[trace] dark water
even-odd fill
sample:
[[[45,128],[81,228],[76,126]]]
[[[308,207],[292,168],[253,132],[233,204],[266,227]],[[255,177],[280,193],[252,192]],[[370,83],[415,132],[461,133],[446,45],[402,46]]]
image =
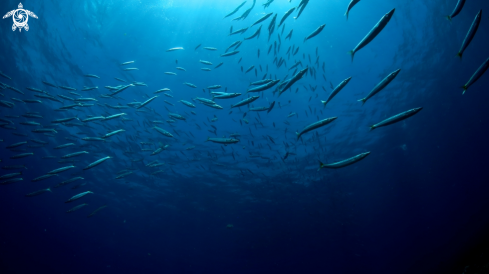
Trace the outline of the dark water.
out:
[[[349,1],[310,1],[298,20],[293,13],[267,42],[270,18],[263,23],[260,38],[244,41],[236,56],[219,57],[230,44],[253,34],[260,24],[239,35],[228,36],[229,30],[247,27],[268,12],[278,13],[277,24],[287,10],[298,5],[300,0],[276,0],[265,10],[260,0],[244,21],[231,21],[253,5],[250,0],[234,15],[224,19],[242,0],[116,1],[23,1],[24,9],[34,12],[39,18],[28,18],[29,31],[12,31],[12,18],[3,19],[0,26],[0,70],[13,79],[0,78],[1,82],[25,92],[25,96],[5,88],[0,99],[16,104],[13,108],[0,108],[1,116],[39,112],[44,119],[12,118],[16,129],[0,128],[2,166],[26,164],[21,182],[0,186],[0,266],[3,273],[462,273],[468,256],[483,240],[487,225],[487,181],[489,74],[482,76],[463,96],[461,87],[489,56],[488,16],[484,12],[478,32],[461,59],[455,57],[478,10],[489,8],[488,1],[469,1],[450,24],[444,17],[455,8],[456,0],[402,1],[361,0],[351,11],[347,22],[344,13]],[[268,79],[290,79],[295,61],[316,70],[316,79],[310,72],[279,97],[271,89],[259,94],[254,108],[276,102],[272,112],[249,112],[247,107],[229,109],[231,105],[245,98],[249,83],[262,79],[268,64]],[[41,81],[77,88],[77,94],[99,100],[92,106],[62,112],[55,110],[67,104],[38,98],[27,87],[39,88],[53,95],[76,97],[65,90],[48,86]],[[124,112],[124,118],[85,124],[75,119],[70,122],[83,125],[57,125],[54,137],[31,132],[35,127],[18,124],[32,120],[53,129],[52,120],[71,117],[107,116]],[[380,35],[356,54],[353,63],[347,52],[355,47],[384,14],[395,7],[395,14]],[[213,109],[191,99],[197,97],[210,98],[209,85],[222,85],[221,91],[243,93],[237,98],[216,101],[223,109]],[[75,168],[43,181],[30,180],[71,163],[58,163],[62,155],[79,151],[90,152],[76,158]],[[401,122],[369,132],[369,126],[414,107],[423,107],[423,111]],[[324,163],[339,161],[367,151],[372,153],[363,160],[346,168],[317,170],[319,160]],[[145,101],[158,89],[170,88],[173,99],[162,94],[139,113],[134,107],[118,110],[106,107]],[[356,101],[366,96],[374,86],[395,69],[402,71],[386,88],[363,105]],[[99,97],[110,92],[103,87],[122,85],[114,77],[147,84],[126,89],[115,100]],[[330,117],[339,117],[334,123],[305,134],[298,142],[295,133],[313,122]],[[24,197],[28,193],[50,187],[77,175],[85,178],[35,197]],[[209,137],[225,137],[238,132],[240,143],[226,146],[204,141]],[[353,79],[324,109],[321,103],[341,81],[349,77]],[[278,41],[277,33],[281,34],[281,49],[275,56],[284,58],[287,64],[277,68],[273,49],[267,56],[269,45]],[[118,129],[126,130],[104,142],[85,142],[82,137],[98,137]],[[17,8],[19,2],[3,0],[0,5],[3,14]],[[155,125],[169,131],[175,138],[164,137],[153,129],[155,119],[165,123]],[[95,168],[83,171],[84,166],[106,156],[113,157]],[[304,43],[304,38],[323,23],[327,27],[317,36]],[[95,192],[67,205],[66,199],[85,191]],[[186,117],[186,121],[167,122],[169,111]],[[171,146],[155,156],[150,155],[160,142]],[[42,100],[43,104],[24,104],[10,98]],[[285,52],[290,46],[301,47],[297,55],[289,57]],[[29,143],[11,151],[5,146],[25,140]],[[33,151],[34,156],[10,160],[13,155]],[[70,214],[64,212],[82,202],[88,205]],[[165,165],[153,169],[144,165],[156,160]],[[50,143],[34,149],[32,138]],[[193,110],[177,101],[184,99],[197,105]],[[55,151],[54,146],[72,142],[76,145]],[[108,206],[89,219],[87,215],[102,205]],[[134,171],[122,179],[113,179],[124,170]],[[253,64],[258,72],[242,73]],[[99,86],[92,91],[80,91],[85,86]],[[284,39],[291,29],[295,30],[290,41]],[[83,74],[97,74],[101,79],[87,78]],[[184,47],[181,51],[165,52],[172,47]],[[202,65],[199,60],[211,61],[213,66]],[[249,124],[240,121],[246,111]],[[119,65],[132,59],[136,63],[126,66]],[[87,184],[75,190],[71,187],[83,182]],[[137,71],[122,71],[127,67],[136,67]],[[208,51],[202,47],[215,47],[218,51]],[[181,83],[194,83],[196,90]],[[11,132],[24,133],[28,137],[16,136]],[[315,64],[317,47],[320,65]],[[1,175],[16,171],[3,169]],[[50,154],[57,159],[42,159]]]

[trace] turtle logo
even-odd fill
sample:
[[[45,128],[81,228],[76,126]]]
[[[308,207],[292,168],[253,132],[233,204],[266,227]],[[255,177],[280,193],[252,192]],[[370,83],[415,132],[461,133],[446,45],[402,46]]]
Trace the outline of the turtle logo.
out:
[[[28,21],[29,16],[33,17],[37,19],[38,19],[37,15],[30,11],[26,10],[23,9],[23,5],[21,3],[18,5],[18,9],[10,11],[5,16],[4,14],[3,19],[7,18],[11,16],[13,17],[13,23],[12,30],[14,31],[18,28],[20,33],[22,29],[23,27],[27,32],[29,29],[29,27],[27,23]]]

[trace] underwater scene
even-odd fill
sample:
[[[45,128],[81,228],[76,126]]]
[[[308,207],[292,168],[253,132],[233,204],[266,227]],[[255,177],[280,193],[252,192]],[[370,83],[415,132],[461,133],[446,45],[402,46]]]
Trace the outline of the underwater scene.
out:
[[[489,273],[489,104],[489,0],[70,0],[1,0],[0,39],[0,273],[328,273],[337,274],[360,273]]]

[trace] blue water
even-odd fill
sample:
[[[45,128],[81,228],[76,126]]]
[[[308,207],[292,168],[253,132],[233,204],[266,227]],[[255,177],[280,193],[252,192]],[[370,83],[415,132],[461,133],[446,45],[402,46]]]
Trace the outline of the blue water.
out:
[[[260,0],[244,21],[231,21],[253,5],[250,0],[235,14],[223,20],[242,0],[28,1],[21,3],[39,18],[28,18],[29,31],[12,31],[12,17],[0,21],[0,70],[13,79],[0,78],[1,82],[25,92],[25,96],[5,88],[0,99],[14,103],[14,108],[0,108],[0,117],[38,111],[44,119],[12,118],[16,129],[0,128],[1,166],[25,164],[21,182],[0,186],[0,270],[4,273],[463,273],[466,256],[485,239],[488,223],[487,181],[489,72],[482,76],[463,96],[461,88],[489,56],[488,14],[484,12],[478,32],[461,59],[455,57],[478,10],[489,10],[488,1],[468,1],[451,23],[444,18],[454,10],[457,0],[361,1],[350,11],[348,22],[344,16],[349,0],[322,1],[311,0],[298,20],[295,11],[273,35],[267,43],[269,19],[264,22],[259,39],[245,40],[233,57],[219,57],[230,44],[253,34],[260,24],[239,35],[228,36],[231,25],[234,31],[249,26],[267,12],[278,13],[277,26],[284,13],[301,1],[276,0],[265,10]],[[245,97],[250,82],[261,80],[268,64],[268,78],[289,79],[294,71],[287,70],[297,61],[316,69],[316,79],[309,73],[279,97],[274,88],[258,94],[254,107],[276,105],[271,112],[248,112],[248,107],[229,108]],[[38,98],[27,87],[39,88],[60,99],[57,94],[75,97],[69,91],[44,85],[42,81],[77,88],[77,94],[99,100],[92,106],[62,112],[55,110],[67,104]],[[54,137],[31,132],[35,127],[18,124],[24,121],[34,121],[53,129],[53,120],[69,117],[107,116],[124,112],[125,117],[78,126],[57,125]],[[353,49],[387,11],[396,8],[393,18],[372,42],[355,54],[353,62],[347,52]],[[196,97],[211,98],[205,86],[222,85],[221,91],[243,93],[237,98],[215,101],[224,108],[218,110],[191,100]],[[38,183],[30,180],[71,163],[57,163],[63,155],[79,151],[90,152],[75,158],[75,168]],[[423,111],[399,123],[369,131],[369,126],[414,107],[423,107]],[[161,88],[169,88],[173,99],[162,94],[139,112],[132,108],[118,110],[105,107],[145,101]],[[360,102],[380,80],[398,68],[402,70],[395,80],[363,106]],[[329,164],[368,151],[372,154],[356,164],[340,169],[319,169],[318,161]],[[307,134],[298,141],[294,133],[317,120],[338,116],[335,122]],[[113,99],[99,97],[111,92],[103,87],[143,81],[147,86],[130,87]],[[55,185],[76,175],[85,178],[35,197],[24,197],[29,193]],[[349,77],[353,79],[324,109],[321,103],[341,81]],[[206,141],[208,137],[226,137],[238,132],[240,143],[226,146]],[[273,49],[267,56],[269,45],[278,40],[279,32],[282,43],[278,58],[283,57],[287,65],[277,68]],[[98,137],[118,129],[126,130],[104,142],[83,142],[82,137]],[[3,14],[17,8],[18,1],[2,0],[0,6]],[[303,39],[323,23],[327,27],[317,36],[304,43]],[[160,142],[171,146],[156,156],[142,149],[155,150]],[[67,199],[86,190],[94,193],[66,205]],[[187,118],[169,125],[168,110]],[[88,164],[107,156],[113,157],[96,167],[83,171]],[[42,148],[29,147],[32,138],[49,142]],[[156,125],[169,131],[175,138],[165,137],[152,128]],[[24,104],[10,98],[42,100],[43,104]],[[29,143],[11,151],[5,146],[25,140]],[[292,44],[300,51],[289,59],[285,53]],[[33,151],[34,156],[10,160],[13,155]],[[89,205],[68,215],[68,209],[84,202]],[[166,164],[154,169],[145,165],[155,160]],[[134,172],[121,179],[114,179],[123,169]],[[194,110],[177,101],[184,99],[197,105]],[[87,215],[102,205],[108,206],[89,219]],[[54,150],[55,146],[72,142],[76,146]],[[85,86],[98,86],[98,90],[80,91]],[[295,30],[290,41],[284,39],[291,29]],[[181,51],[166,52],[172,47],[184,47]],[[211,61],[213,66],[202,65],[199,60]],[[191,82],[198,88],[192,89],[182,83]],[[71,187],[83,182],[87,184],[75,190]],[[29,137],[15,136],[12,132],[25,133]],[[136,67],[138,71],[122,71],[127,67]],[[202,47],[216,47],[218,51],[208,51]],[[136,62],[125,67],[119,64],[128,61]],[[258,68],[244,74],[252,64]],[[101,79],[83,77],[93,73]],[[114,77],[125,79],[128,83],[117,82]],[[315,64],[317,47],[320,66]],[[1,175],[17,171],[1,170]]]

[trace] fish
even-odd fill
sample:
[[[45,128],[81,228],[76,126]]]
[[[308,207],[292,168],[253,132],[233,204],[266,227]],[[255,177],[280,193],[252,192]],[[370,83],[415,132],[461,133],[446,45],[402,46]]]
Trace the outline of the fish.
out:
[[[306,133],[312,130],[317,129],[324,126],[329,124],[337,119],[337,117],[332,117],[330,118],[324,119],[317,122],[311,124],[307,126],[300,132],[296,132],[297,138],[298,139],[305,133]]]
[[[184,48],[182,47],[173,47],[175,48],[171,48],[165,51],[168,52],[180,50],[184,50]]]
[[[178,101],[185,105],[192,108],[196,108],[197,107],[193,104],[189,102],[184,100],[182,100]]]
[[[461,48],[457,54],[458,57],[462,58],[462,56],[464,52],[469,45],[470,43],[473,39],[477,31],[481,20],[482,14],[482,10],[480,10],[478,14],[476,16],[464,40],[462,44]]]
[[[307,73],[308,69],[308,67],[306,67],[306,68],[296,73],[291,79],[287,80],[285,84],[281,87],[279,87],[279,96],[289,88],[296,82],[301,79]]]
[[[309,0],[302,0],[300,4],[298,5],[297,9],[299,10],[298,15],[294,18],[297,20],[300,16],[309,2]],[[299,9],[300,7],[300,11]]]
[[[113,157],[107,156],[89,164],[89,165],[84,168],[83,169],[83,170],[87,170],[99,165],[109,159]]]
[[[222,57],[226,57],[238,54],[240,52],[238,51],[231,51],[233,52],[226,53],[219,55]]]
[[[392,80],[394,80],[400,71],[402,69],[399,69],[395,71],[386,76],[383,80],[374,87],[366,97],[359,100],[358,101],[362,102],[362,106],[366,101],[385,88]]]
[[[93,216],[101,210],[107,207],[107,205],[104,205],[100,207],[95,210],[86,217],[89,218]]]
[[[185,71],[187,70],[181,67],[176,67],[177,70]]]
[[[203,60],[199,60],[200,63],[207,65],[212,65],[212,63],[208,61]]]
[[[84,91],[88,91],[98,89],[98,86],[94,86],[96,87],[85,87],[81,90]]]
[[[87,192],[83,192],[73,196],[66,201],[65,202],[65,203],[69,203],[79,199],[89,194],[93,194],[93,192],[89,191],[85,191]]]
[[[247,92],[260,92],[271,88],[276,85],[276,84],[280,82],[280,80],[273,80],[263,85],[252,88],[247,90]]]
[[[282,18],[278,26],[279,28],[283,23],[292,13],[293,12],[295,11],[296,7],[294,7],[292,8],[287,11],[286,12]]]
[[[119,81],[122,82],[126,82],[126,81],[120,78],[115,77],[114,79]]]
[[[370,125],[370,130],[376,129],[376,128],[385,126],[393,124],[406,119],[416,114],[423,109],[421,108],[423,107],[417,107],[419,108],[414,108],[396,115],[395,115],[380,122],[371,126]]]
[[[273,81],[272,79],[265,79],[261,80],[250,83],[250,85],[263,85],[269,83]]]
[[[33,192],[29,193],[24,196],[28,197],[31,197],[40,195],[47,192],[52,192],[50,188],[45,188],[47,189],[43,189]]]
[[[35,182],[43,180],[50,178],[54,176],[58,176],[58,174],[47,174],[40,176],[31,180],[33,182]]]
[[[319,171],[323,168],[325,168],[336,169],[345,167],[351,165],[360,161],[366,157],[371,153],[369,152],[365,152],[344,160],[336,162],[329,164],[323,164],[320,160],[319,163],[320,166],[318,170]]]
[[[268,108],[267,113],[268,114],[273,108],[275,104],[275,101],[273,101]]]
[[[0,182],[0,185],[4,185],[11,184],[16,182],[23,181],[23,178],[13,178]]]
[[[194,50],[194,51],[198,49],[201,45],[202,44],[200,44],[196,46]]]
[[[167,137],[171,137],[173,138],[174,136],[172,134],[165,130],[155,126],[154,129],[163,135]]]
[[[22,175],[22,172],[17,172],[15,173],[5,174],[1,176],[0,175],[0,180],[8,179],[18,176]]]
[[[164,74],[176,76],[177,74],[173,72],[164,72]]]
[[[24,145],[28,143],[27,141],[21,141],[23,142],[18,142],[7,146],[6,148],[9,149],[18,147]],[[1,180],[1,176],[0,178]]]
[[[233,105],[231,105],[231,109],[232,108],[243,106],[251,103],[259,98],[259,96],[251,96],[253,97],[249,97]]]
[[[84,178],[82,177],[73,177],[75,178],[71,178],[67,180],[61,182],[54,186],[54,188],[58,188],[59,187],[64,186],[72,182],[79,180],[84,180]]]
[[[91,78],[95,78],[100,79],[100,77],[96,75],[92,74],[86,74],[83,76]]]
[[[183,84],[192,88],[197,88],[197,86],[191,83],[185,83],[187,82],[183,83]]]
[[[453,18],[459,14],[463,7],[466,1],[467,0],[458,0],[458,1],[454,9],[451,14],[446,16],[447,19],[451,22]]]
[[[242,34],[248,30],[248,26],[247,28],[243,28],[235,31],[229,34],[229,36],[237,34]]]
[[[253,107],[248,109],[250,110],[248,111],[258,111],[256,112],[261,111],[268,111],[269,109],[269,107]]]
[[[69,143],[65,144],[54,147],[54,149],[60,149],[65,148],[70,146],[74,146],[76,144],[72,143]]]
[[[211,71],[211,69],[207,68],[201,68],[201,70],[206,71]]]
[[[120,117],[126,115],[126,113],[121,113],[117,114],[105,117],[104,118],[103,120],[105,121],[115,119]]]
[[[50,83],[46,81],[43,81],[41,82],[49,86],[56,88],[57,88],[59,87],[54,84]]]
[[[293,33],[293,29],[291,29],[291,30],[287,36],[286,36],[284,40],[288,40],[287,39],[291,40]]]
[[[239,142],[239,140],[238,139],[230,138],[212,138],[208,137],[206,141],[206,142],[208,141],[221,144],[224,144],[225,146],[229,144],[234,144]]]
[[[56,169],[49,172],[46,174],[57,174],[63,172],[72,168],[75,168],[75,166],[71,165],[72,166],[68,166]]]
[[[106,118],[103,116],[94,116],[96,117],[91,117],[80,121],[87,123],[85,122],[91,122],[100,120],[104,120]]]
[[[237,97],[241,95],[241,93],[220,93],[222,94],[215,95],[214,94],[212,98],[213,100],[216,99],[228,99]]]
[[[345,13],[346,19],[348,20],[349,13],[350,11],[360,0],[351,0],[347,8],[347,11]]]
[[[326,25],[324,24],[318,27],[318,28],[305,38],[304,37],[304,42],[305,42],[310,39],[316,36],[323,30]]]
[[[164,88],[159,90],[158,90],[152,93],[156,93],[154,94],[159,93],[169,91],[171,90],[168,88]]]
[[[7,79],[12,80],[12,78],[8,76],[1,71],[0,72],[0,76],[1,76]]]
[[[61,158],[66,159],[66,158],[70,158],[78,156],[85,154],[86,154],[90,153],[86,151],[82,151],[78,152],[72,153],[62,156]]]
[[[89,204],[84,203],[79,205],[78,205],[72,208],[67,211],[66,212],[66,213],[70,213],[75,211]]]
[[[255,66],[253,65],[249,67],[245,72],[245,74],[252,70]]]
[[[100,138],[108,138],[112,136],[125,131],[124,129],[118,129],[120,130],[116,130],[106,134]]]
[[[74,88],[65,86],[57,86],[60,88],[66,90],[70,90],[75,91],[78,89]]]
[[[221,85],[211,85],[213,86],[208,86],[207,89],[212,89],[213,90],[222,88],[221,87]]]
[[[260,26],[255,32],[255,33],[248,37],[244,38],[244,40],[249,40],[254,38],[257,37],[259,38],[261,31],[262,26]]]
[[[218,64],[214,69],[216,69],[223,65],[223,62],[222,62]]]
[[[241,4],[234,10],[230,13],[226,15],[223,19],[228,17],[236,13],[246,2],[245,0],[242,4]]]
[[[10,159],[18,159],[23,158],[34,155],[34,153],[20,153],[22,154],[17,154],[10,157]]]
[[[250,28],[264,21],[270,17],[272,14],[273,16],[273,12],[266,14],[262,17],[253,23],[250,27]]]
[[[218,48],[210,47],[204,47],[202,48],[210,51],[216,51],[217,49]]]
[[[323,107],[326,107],[326,104],[332,100],[344,87],[348,84],[352,77],[350,77],[344,80],[335,88],[334,89],[328,97],[326,101],[321,101],[321,102],[323,105]]]
[[[135,62],[136,61],[127,61],[129,62],[125,62],[120,64],[121,66],[131,64]]]
[[[364,47],[370,43],[385,27],[389,22],[393,15],[396,9],[392,9],[392,10],[385,14],[380,20],[371,30],[353,50],[349,52],[351,54],[353,63],[354,54]]]
[[[135,71],[140,69],[137,68],[126,68],[122,70],[126,71]]]
[[[159,96],[155,96],[147,100],[137,107],[137,109],[139,109],[145,106],[151,102]]]
[[[489,67],[489,57],[477,70],[471,77],[467,83],[463,86],[462,87],[464,90],[462,94],[464,94],[470,86],[476,82],[487,70]]]

